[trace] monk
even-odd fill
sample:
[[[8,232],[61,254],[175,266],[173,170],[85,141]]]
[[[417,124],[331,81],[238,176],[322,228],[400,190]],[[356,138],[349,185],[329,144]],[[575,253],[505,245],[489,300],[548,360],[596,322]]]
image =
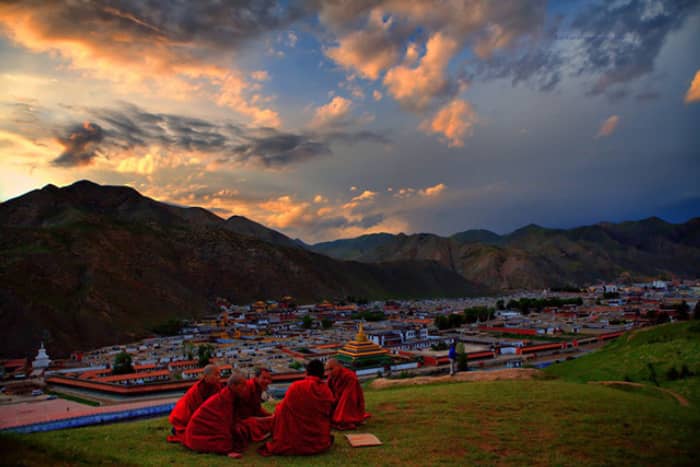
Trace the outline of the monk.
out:
[[[178,400],[169,417],[169,420],[172,426],[172,434],[168,436],[167,441],[177,443],[182,443],[184,439],[184,435],[186,427],[193,413],[210,397],[218,392],[222,386],[220,382],[219,369],[216,365],[211,364],[204,367],[203,378],[189,388],[182,398]]]
[[[306,379],[291,383],[282,402],[277,405],[274,416],[272,435],[271,439],[259,448],[258,452],[263,456],[276,455],[310,455],[325,452],[331,447],[333,440],[331,433],[330,419],[334,398],[328,387],[322,380],[324,368],[320,360],[314,359],[309,362],[306,369]]]
[[[329,359],[326,364],[326,369],[328,372],[328,385],[335,398],[335,403],[332,418],[332,424],[335,429],[342,430],[351,430],[356,428],[358,424],[362,424],[371,415],[365,412],[365,402],[362,388],[355,373],[345,367],[335,359]]]
[[[241,418],[254,417],[269,417],[272,415],[262,407],[262,393],[266,391],[272,380],[270,370],[266,368],[256,368],[254,377],[247,380],[241,410]]]
[[[241,399],[246,387],[246,379],[239,373],[234,373],[229,379],[225,387],[199,407],[192,416],[187,426],[183,444],[190,449],[200,452],[226,454],[230,457],[237,458],[242,457],[242,452],[248,445],[254,435],[260,431],[257,418],[252,417],[242,420],[240,416]]]

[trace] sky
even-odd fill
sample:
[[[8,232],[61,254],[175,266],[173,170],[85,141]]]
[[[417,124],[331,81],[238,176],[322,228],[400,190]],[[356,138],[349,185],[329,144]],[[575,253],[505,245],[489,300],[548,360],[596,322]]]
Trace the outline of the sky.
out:
[[[429,232],[445,235],[479,227],[503,234],[531,223],[556,228],[657,217],[679,223],[700,214],[700,0],[538,1],[423,0],[283,1],[252,0],[187,2],[150,0],[100,1],[50,1],[9,1],[0,3],[0,200],[4,201],[50,183],[61,187],[86,178],[100,184],[127,185],[156,200],[184,206],[201,206],[224,218],[238,214],[309,243],[379,232]]]

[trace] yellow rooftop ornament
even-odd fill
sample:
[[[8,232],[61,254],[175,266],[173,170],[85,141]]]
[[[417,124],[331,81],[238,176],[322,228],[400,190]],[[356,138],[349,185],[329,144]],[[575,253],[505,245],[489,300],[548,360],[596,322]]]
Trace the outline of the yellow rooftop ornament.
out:
[[[367,338],[363,330],[363,325],[361,321],[359,324],[358,333],[356,334],[355,341],[359,342],[363,342],[367,341]]]

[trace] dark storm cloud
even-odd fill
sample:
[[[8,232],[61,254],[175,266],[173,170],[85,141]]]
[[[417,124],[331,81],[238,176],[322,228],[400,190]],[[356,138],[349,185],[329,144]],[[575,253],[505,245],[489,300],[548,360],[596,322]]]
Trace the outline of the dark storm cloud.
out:
[[[105,136],[103,129],[95,123],[86,122],[82,125],[76,125],[69,129],[67,136],[57,138],[61,145],[63,145],[64,151],[51,163],[56,166],[69,167],[89,165],[97,154],[100,143],[104,140]]]
[[[324,138],[328,140],[328,141],[337,142],[348,145],[352,145],[359,142],[370,142],[380,144],[389,144],[391,140],[386,136],[372,131],[364,130],[359,131],[349,131],[343,132],[339,131],[335,131],[324,133]]]
[[[588,92],[592,95],[605,95],[612,100],[620,100],[628,94],[628,90],[610,88],[621,86],[654,70],[654,62],[669,34],[682,27],[688,17],[698,10],[698,0],[662,0],[651,2],[640,0],[631,0],[627,2],[598,2],[588,4],[567,26],[562,18],[553,18],[542,35],[528,38],[515,46],[499,51],[489,58],[469,64],[467,68],[469,77],[484,80],[504,78],[511,80],[512,84],[528,83],[542,91],[552,91],[567,74],[593,76],[594,82]]]
[[[573,22],[572,30],[585,38],[583,52],[584,62],[580,72],[591,72],[600,75],[590,91],[593,95],[605,93],[613,85],[625,83],[653,71],[655,60],[668,35],[682,26],[689,15],[696,9],[700,3],[695,0],[672,0],[652,2],[634,0],[626,3],[598,4],[587,7]]]
[[[267,135],[260,137],[249,137],[247,143],[233,147],[230,153],[232,158],[241,162],[254,162],[266,167],[278,167],[300,162],[321,156],[331,155],[331,149],[327,143],[302,134],[294,134],[275,131],[270,131]]]
[[[390,141],[383,135],[370,131],[359,131],[323,133],[286,132],[268,128],[250,128],[238,126],[231,123],[219,124],[201,119],[163,113],[150,113],[128,103],[118,108],[88,110],[93,123],[82,125],[72,125],[60,133],[68,135],[57,139],[66,149],[53,163],[60,166],[89,165],[98,153],[119,159],[121,152],[144,150],[152,146],[158,146],[167,151],[196,152],[212,155],[219,163],[245,163],[270,168],[279,168],[332,154],[331,143],[347,145],[362,141],[385,144]]]
[[[522,83],[530,83],[538,89],[545,92],[553,90],[562,79],[561,67],[564,61],[561,55],[543,46],[536,48],[522,48],[502,54],[497,54],[489,60],[478,63],[471,75],[483,80],[504,78],[510,80],[513,86]]]

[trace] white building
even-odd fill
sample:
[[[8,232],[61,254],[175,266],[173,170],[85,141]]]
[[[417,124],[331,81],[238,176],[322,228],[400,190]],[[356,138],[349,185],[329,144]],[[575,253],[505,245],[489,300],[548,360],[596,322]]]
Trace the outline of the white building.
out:
[[[51,361],[48,355],[44,346],[43,341],[42,341],[40,349],[38,351],[37,355],[34,360],[32,366],[34,370],[43,370],[49,367]]]

